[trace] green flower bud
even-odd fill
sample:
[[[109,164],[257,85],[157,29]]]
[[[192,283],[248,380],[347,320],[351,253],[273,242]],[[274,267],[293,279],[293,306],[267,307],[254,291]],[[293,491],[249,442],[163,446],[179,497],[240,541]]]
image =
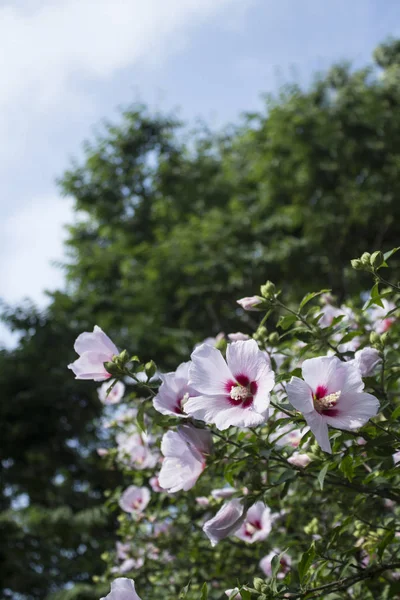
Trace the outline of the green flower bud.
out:
[[[262,297],[269,299],[273,298],[275,294],[276,288],[275,283],[274,285],[271,281],[267,281],[260,289]]]
[[[370,262],[372,266],[376,269],[378,269],[384,262],[384,256],[382,252],[380,251],[376,251],[371,255]]]
[[[279,336],[278,332],[272,332],[269,336],[268,340],[270,344],[274,346],[278,344],[279,340]]]
[[[225,351],[227,347],[227,342],[225,338],[221,338],[223,339],[218,340],[215,345],[215,348],[221,351],[221,352],[225,352]]]
[[[360,259],[352,259],[351,262],[352,267],[356,270],[361,270],[365,267]]]
[[[256,589],[258,591],[262,591],[261,588],[265,586],[265,581],[262,579],[258,577],[255,577],[253,581],[254,589]]]
[[[380,335],[376,332],[372,331],[370,335],[370,343],[373,345],[379,345],[381,344],[381,340]]]
[[[149,380],[156,372],[157,368],[155,363],[151,360],[152,361],[147,362],[145,366],[145,371],[146,375],[148,378]]]
[[[371,254],[367,252],[363,253],[360,260],[363,265],[368,267],[370,266]]]
[[[121,369],[119,365],[115,362],[111,362],[110,361],[103,363],[106,370],[106,371],[112,375],[116,375],[117,376],[121,374]]]
[[[117,362],[123,365],[125,365],[129,360],[129,356],[127,350],[123,350],[118,356],[117,358]]]

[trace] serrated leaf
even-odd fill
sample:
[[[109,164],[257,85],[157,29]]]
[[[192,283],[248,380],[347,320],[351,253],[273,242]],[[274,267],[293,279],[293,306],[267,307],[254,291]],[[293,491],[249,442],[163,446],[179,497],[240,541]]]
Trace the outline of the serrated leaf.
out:
[[[319,483],[321,491],[323,489],[325,477],[329,468],[329,463],[327,463],[321,470],[318,475],[317,479]]]
[[[300,581],[302,584],[316,555],[315,550],[315,542],[312,543],[308,550],[305,552],[303,554],[298,565],[298,570]]]
[[[314,298],[324,293],[327,293],[331,291],[330,289],[324,289],[317,292],[312,292],[305,295],[300,304],[299,307],[300,310],[309,302]]]

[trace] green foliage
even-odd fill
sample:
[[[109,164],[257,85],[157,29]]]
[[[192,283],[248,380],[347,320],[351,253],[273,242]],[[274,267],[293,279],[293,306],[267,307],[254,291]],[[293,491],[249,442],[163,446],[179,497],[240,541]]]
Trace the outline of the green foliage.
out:
[[[276,99],[268,99],[264,111],[219,134],[204,129],[186,133],[173,116],[153,114],[141,105],[124,112],[120,126],[107,125],[101,136],[85,147],[85,161],[73,164],[59,183],[64,193],[73,197],[78,218],[68,231],[67,291],[53,294],[46,315],[30,306],[4,310],[5,320],[22,336],[17,350],[0,352],[0,425],[1,484],[0,507],[0,554],[3,596],[39,599],[61,588],[59,599],[100,597],[106,587],[91,594],[89,581],[104,570],[100,555],[114,546],[113,522],[104,522],[97,511],[105,488],[118,489],[119,473],[102,467],[94,451],[101,441],[97,422],[102,410],[92,385],[75,382],[65,366],[73,359],[72,345],[78,333],[99,324],[120,346],[139,356],[149,376],[154,370],[152,359],[163,369],[173,369],[190,355],[193,344],[211,335],[240,329],[249,334],[260,324],[254,313],[244,313],[234,301],[259,290],[267,278],[273,281],[294,314],[283,311],[279,297],[270,305],[276,312],[256,331],[255,338],[287,352],[300,339],[311,353],[327,351],[327,341],[340,332],[342,343],[350,338],[339,316],[325,332],[317,326],[322,313],[315,290],[327,287],[342,301],[367,289],[375,278],[368,306],[381,305],[397,282],[383,277],[387,260],[395,273],[400,261],[393,251],[399,240],[400,91],[399,42],[390,42],[376,49],[375,60],[381,71],[372,68],[354,71],[347,65],[337,65],[305,91],[288,85]],[[310,549],[309,528],[322,537],[328,559],[319,559],[310,581],[346,571],[346,559],[359,566],[361,550],[353,548],[356,539],[364,538],[365,551],[378,547],[383,561],[395,541],[385,534],[393,519],[385,505],[397,473],[391,468],[392,434],[380,431],[379,424],[364,429],[373,472],[366,472],[361,447],[328,461],[312,447],[311,480],[292,468],[276,469],[265,492],[273,510],[279,510],[294,481],[306,513],[285,515],[282,524],[300,554]],[[183,589],[201,599],[203,581],[226,581],[228,568],[233,578],[245,577],[247,586],[266,548],[240,547],[228,543],[212,552],[191,520],[205,515],[195,503],[195,497],[210,490],[205,476],[195,493],[174,500],[177,509],[176,536],[160,543],[162,550],[174,545],[176,560],[165,567],[151,561],[140,577],[144,597],[176,598]],[[216,446],[220,482],[260,483],[271,456],[271,446],[256,437],[244,440],[241,452],[231,444]],[[397,381],[396,359],[384,336],[376,334],[373,344],[387,355],[387,394]],[[355,598],[373,597],[383,586],[378,564],[372,563],[377,574]],[[355,486],[372,486],[372,506],[363,506]],[[399,409],[387,402],[384,418],[395,428]],[[324,499],[330,499],[318,523],[309,525]],[[396,597],[398,582],[385,582],[386,597]],[[160,498],[156,509],[168,517],[169,502]],[[147,407],[143,406],[137,421],[144,430]],[[214,599],[222,591],[209,584],[208,597]],[[342,432],[334,441],[335,446],[352,439]],[[345,515],[350,501],[355,513],[349,521]],[[334,487],[337,477],[353,488]],[[373,249],[366,264],[361,257],[366,248]],[[26,509],[18,508],[22,498],[30,502]],[[195,566],[191,589],[185,587]],[[356,273],[348,261],[358,259]],[[384,248],[384,263],[375,248]],[[78,585],[70,590],[61,590],[74,581]],[[242,599],[246,600],[251,592],[243,588]],[[279,379],[283,384],[289,375],[283,372]],[[138,476],[129,472],[125,483]],[[340,566],[333,562],[340,550]],[[290,586],[299,583],[293,574]]]

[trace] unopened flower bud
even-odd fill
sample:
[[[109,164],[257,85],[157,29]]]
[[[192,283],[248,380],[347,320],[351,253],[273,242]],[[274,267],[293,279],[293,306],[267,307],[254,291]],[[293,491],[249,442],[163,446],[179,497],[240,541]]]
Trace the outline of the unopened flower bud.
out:
[[[262,587],[266,586],[265,585],[265,581],[262,579],[258,577],[255,577],[253,581],[254,589],[256,589],[258,591],[262,591]]]
[[[262,285],[260,289],[261,293],[261,294],[264,298],[269,299],[273,298],[276,290],[276,287],[274,283],[270,281],[267,281],[266,284]]]
[[[351,262],[352,267],[356,270],[361,270],[365,267],[360,259],[352,259]]]
[[[380,251],[375,251],[371,256],[370,260],[370,264],[376,269],[380,267],[384,262],[384,256],[382,252]]]
[[[272,332],[269,336],[268,340],[270,344],[274,346],[278,344],[279,340],[279,336],[278,332]]]
[[[129,356],[127,350],[123,350],[118,356],[117,358],[117,362],[123,365],[125,365],[129,360]]]
[[[121,374],[121,370],[120,366],[117,363],[109,361],[102,364],[104,364],[104,367],[109,374],[114,375],[119,375]]]
[[[360,260],[363,265],[368,267],[370,266],[371,254],[367,252],[363,253]]]
[[[149,379],[155,375],[157,369],[156,365],[152,359],[151,361],[147,362],[145,366],[145,371],[146,375],[148,378]]]
[[[377,345],[381,345],[381,340],[380,336],[377,332],[373,331],[370,335],[370,343],[375,346]]]
[[[260,310],[262,309],[258,306],[262,304],[263,300],[260,296],[254,296],[250,297],[245,297],[238,300],[237,301],[237,302],[244,310],[251,311],[255,311]]]

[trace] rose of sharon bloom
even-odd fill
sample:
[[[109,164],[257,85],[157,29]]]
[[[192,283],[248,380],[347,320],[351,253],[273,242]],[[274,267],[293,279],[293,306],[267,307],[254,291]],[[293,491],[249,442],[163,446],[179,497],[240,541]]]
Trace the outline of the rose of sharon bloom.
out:
[[[111,374],[106,371],[103,363],[112,361],[113,357],[119,354],[118,349],[106,334],[96,325],[92,333],[86,332],[80,334],[76,340],[74,347],[76,352],[80,357],[68,366],[74,373],[77,379],[91,379],[95,381],[103,381],[110,378]]]
[[[371,375],[377,366],[382,360],[381,356],[378,350],[370,347],[366,347],[356,352],[353,360],[349,362],[358,368],[360,372],[362,377],[367,377]]]
[[[252,506],[248,510],[244,521],[236,533],[234,534],[245,542],[252,543],[266,539],[270,532],[271,531],[273,519],[271,517],[271,510],[262,501],[258,501]]]
[[[228,339],[232,342],[237,341],[244,341],[250,339],[250,336],[241,332],[237,332],[235,333],[231,333],[227,335]]]
[[[245,518],[244,508],[239,499],[234,499],[223,505],[213,518],[205,522],[202,529],[210,540],[213,547],[220,541],[236,531],[241,525]]]
[[[128,513],[137,514],[141,513],[145,509],[148,504],[150,500],[150,492],[148,488],[144,487],[136,487],[138,486],[130,486],[124,491],[119,500],[119,505],[124,511]]]
[[[359,370],[349,363],[342,362],[336,356],[320,357],[305,360],[302,366],[302,373],[304,380],[294,376],[287,385],[288,398],[293,407],[303,413],[307,423],[314,434],[318,443],[324,451],[331,453],[331,447],[328,434],[328,425],[344,430],[354,430],[365,424],[369,419],[377,414],[379,407],[379,401],[373,395],[363,392],[364,386]]]
[[[374,328],[377,333],[381,334],[387,331],[393,324],[397,320],[393,314],[388,317],[387,318],[387,314],[396,308],[395,304],[385,299],[382,300],[383,308],[379,306],[374,306],[370,309],[369,313],[370,317],[374,324]]]
[[[241,600],[241,595],[239,592],[239,588],[236,587],[236,588],[229,589],[225,591],[225,594],[232,600]]]
[[[209,423],[214,423],[220,431],[232,425],[240,427],[249,427],[258,425],[264,422],[267,417],[271,391],[274,385],[274,374],[263,352],[259,350],[257,343],[253,340],[233,342],[227,346],[227,363],[224,359],[220,351],[210,346],[202,345],[192,353],[192,363],[189,373],[191,386],[198,392],[198,396],[189,399],[185,405],[185,411],[190,415]]]
[[[100,600],[141,600],[135,590],[135,585],[134,580],[126,578],[117,578],[111,585],[111,592],[105,597]]]
[[[287,462],[297,467],[305,468],[311,461],[312,460],[309,456],[309,455],[304,453],[304,454],[298,452],[294,452],[287,460]]]
[[[263,300],[260,296],[254,296],[250,297],[245,297],[236,301],[244,310],[250,311],[259,310],[257,306],[264,301]]]
[[[212,452],[212,437],[209,431],[197,429],[190,425],[182,425],[176,432],[170,431],[164,434],[161,444],[161,451],[165,458],[162,464],[162,467],[158,477],[160,486],[172,493],[182,490],[186,491],[192,488],[206,466],[206,456]]]
[[[188,384],[189,377],[189,371],[190,361],[180,365],[175,372],[167,373],[160,376],[162,383],[157,394],[153,400],[153,407],[159,412],[165,415],[174,415],[172,416],[187,418],[187,414],[184,413],[183,409],[185,402],[192,396],[197,394]]]
[[[280,554],[280,550],[275,549],[264,557],[260,561],[259,565],[264,574],[268,577],[272,577],[272,560],[274,556]],[[281,566],[277,575],[277,579],[283,579],[290,569],[291,564],[291,560],[290,556],[285,553],[281,556],[280,563]]]
[[[158,456],[150,450],[149,446],[140,434],[136,430],[132,429],[132,431],[120,432],[116,437],[118,452],[118,459],[124,464],[134,467],[139,470],[143,470],[148,468],[152,468],[157,464]]]
[[[125,385],[121,381],[117,381],[114,385],[111,391],[107,395],[107,391],[111,385],[107,382],[103,383],[98,390],[98,395],[101,402],[105,404],[115,404],[119,402],[122,398],[124,394],[125,390]]]

